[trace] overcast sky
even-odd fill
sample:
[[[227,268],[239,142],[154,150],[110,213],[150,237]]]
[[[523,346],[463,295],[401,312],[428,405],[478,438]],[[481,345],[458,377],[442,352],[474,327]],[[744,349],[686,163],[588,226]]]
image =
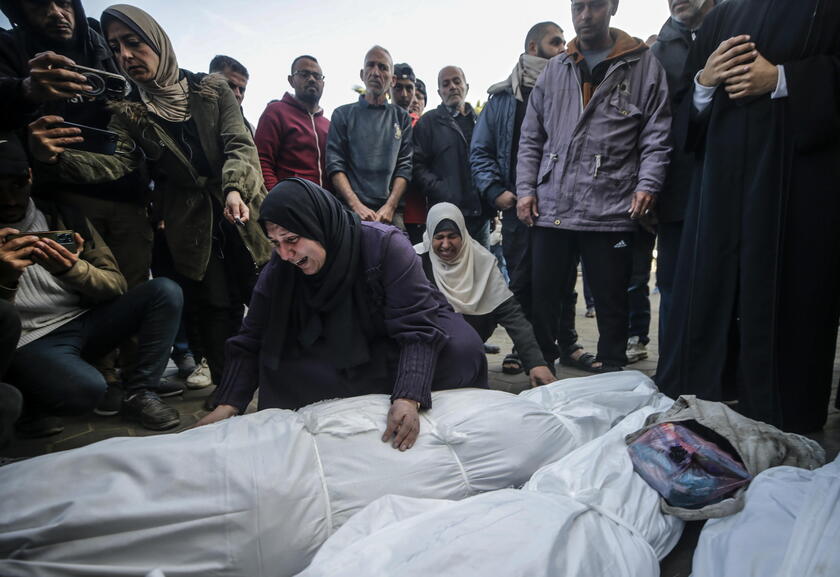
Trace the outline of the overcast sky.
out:
[[[428,85],[430,107],[440,103],[436,90],[436,73],[449,63],[463,67],[470,85],[469,101],[485,100],[488,86],[508,76],[524,46],[524,37],[532,24],[552,19],[566,31],[567,41],[574,36],[568,0],[518,2],[437,0],[394,1],[374,3],[343,0],[140,0],[133,2],[156,18],[171,37],[181,68],[204,72],[214,54],[227,54],[241,61],[249,70],[251,78],[244,103],[246,115],[255,125],[267,102],[282,96],[289,86],[286,79],[292,59],[301,54],[313,54],[320,62],[327,80],[321,104],[329,115],[335,107],[356,99],[352,86],[360,84],[359,73],[366,50],[375,43],[388,48],[396,62],[407,62]],[[642,39],[658,32],[668,16],[668,0],[622,0],[612,25]],[[82,2],[89,16],[99,18],[102,10],[114,2],[86,0]]]

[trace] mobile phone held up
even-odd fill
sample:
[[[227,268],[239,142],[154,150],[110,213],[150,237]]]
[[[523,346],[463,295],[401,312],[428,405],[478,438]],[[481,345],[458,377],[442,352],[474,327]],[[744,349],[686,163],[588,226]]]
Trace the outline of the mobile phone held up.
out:
[[[80,136],[84,139],[83,142],[66,145],[66,148],[71,148],[77,150],[108,155],[114,155],[118,139],[117,133],[88,126],[69,122],[60,122],[54,126],[64,128],[78,128],[81,132]]]
[[[92,88],[90,90],[82,92],[82,97],[90,99],[113,100],[119,100],[128,95],[131,89],[129,83],[121,75],[100,70],[76,65],[77,66],[65,66],[66,69],[85,76],[87,84]]]
[[[75,253],[78,248],[75,238],[75,233],[71,230],[62,230],[58,231],[36,231],[7,235],[4,242],[17,238],[31,236],[36,236],[45,239],[51,239],[71,252]]]

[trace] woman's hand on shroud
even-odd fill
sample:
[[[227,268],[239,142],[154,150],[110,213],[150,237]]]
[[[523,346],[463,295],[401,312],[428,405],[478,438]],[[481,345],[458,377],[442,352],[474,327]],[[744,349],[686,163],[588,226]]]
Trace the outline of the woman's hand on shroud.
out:
[[[415,442],[419,433],[420,425],[418,412],[420,403],[411,399],[395,399],[392,404],[387,417],[387,427],[382,439],[383,443],[392,440],[392,446],[402,451],[410,449]]]
[[[214,423],[237,415],[238,411],[236,408],[230,405],[219,405],[211,412],[200,419],[193,427],[198,427]]]

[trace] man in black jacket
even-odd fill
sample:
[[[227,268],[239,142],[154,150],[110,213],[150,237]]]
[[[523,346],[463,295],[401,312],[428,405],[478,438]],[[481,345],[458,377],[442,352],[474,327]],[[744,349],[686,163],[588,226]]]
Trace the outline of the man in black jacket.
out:
[[[660,293],[659,329],[660,341],[669,316],[677,259],[685,214],[692,178],[694,161],[692,156],[676,145],[673,150],[666,180],[656,208],[658,219],[657,283]],[[668,0],[671,16],[662,27],[657,40],[651,49],[665,70],[672,101],[672,109],[676,109],[681,79],[689,50],[699,28],[708,12],[715,6],[715,0]]]
[[[414,139],[414,182],[425,195],[429,207],[441,202],[449,202],[461,208],[470,235],[484,246],[489,247],[489,215],[472,178],[469,160],[470,145],[477,116],[472,107],[466,100],[469,87],[462,69],[455,66],[445,66],[438,74],[438,92],[443,102],[435,109],[425,114],[416,124]]]

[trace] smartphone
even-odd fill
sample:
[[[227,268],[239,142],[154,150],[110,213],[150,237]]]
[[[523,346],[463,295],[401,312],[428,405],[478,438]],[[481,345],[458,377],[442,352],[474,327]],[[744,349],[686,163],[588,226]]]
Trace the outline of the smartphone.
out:
[[[124,77],[118,74],[108,72],[101,70],[76,65],[63,67],[86,77],[87,84],[91,86],[91,90],[82,93],[85,97],[112,100],[118,100],[124,98],[130,91],[130,86]]]
[[[66,148],[71,148],[77,150],[108,155],[114,155],[118,139],[117,133],[84,125],[67,122],[60,122],[54,126],[64,128],[76,128],[81,130],[80,136],[84,137],[84,142],[66,145]]]
[[[76,243],[74,230],[63,230],[59,231],[36,231],[7,235],[5,239],[5,243],[15,238],[30,236],[36,236],[40,238],[50,239],[61,245],[71,252],[75,253],[78,247]]]

